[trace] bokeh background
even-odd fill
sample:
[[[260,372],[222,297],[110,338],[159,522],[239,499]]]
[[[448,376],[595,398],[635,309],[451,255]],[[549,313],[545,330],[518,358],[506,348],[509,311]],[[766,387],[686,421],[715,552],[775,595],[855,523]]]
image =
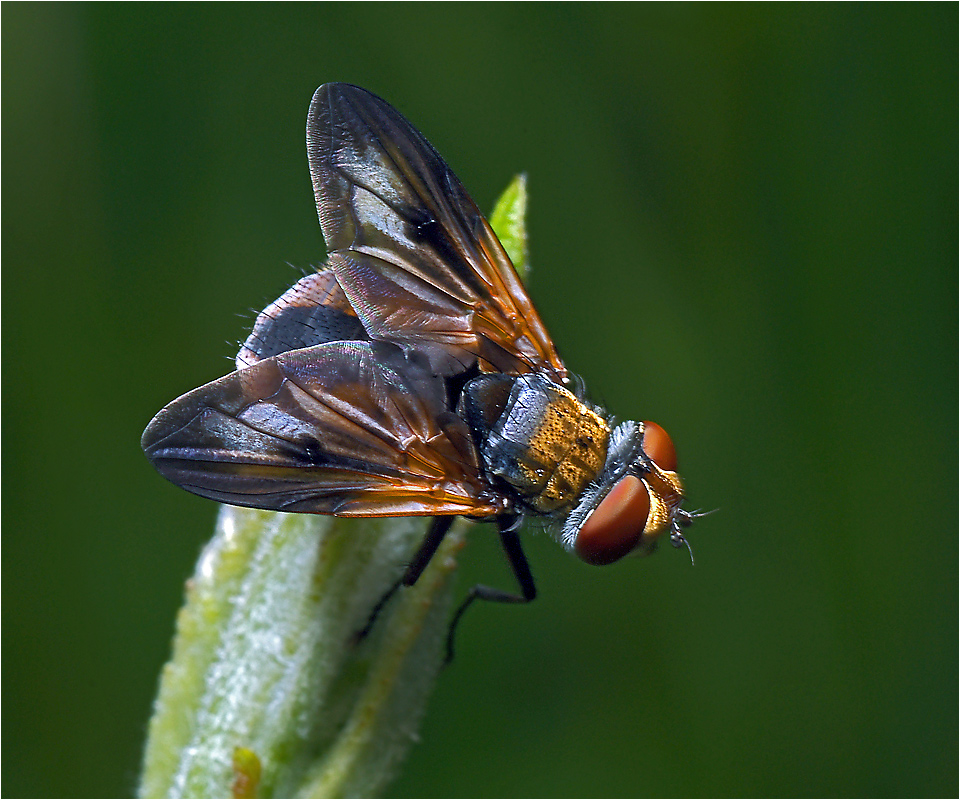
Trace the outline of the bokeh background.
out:
[[[957,9],[955,5],[47,5],[3,5],[3,789],[5,795],[114,796],[134,792],[146,721],[187,575],[214,522],[215,507],[162,481],[139,451],[140,430],[166,401],[224,372],[250,322],[235,315],[264,306],[324,254],[307,171],[303,122],[314,87],[331,79],[357,83],[388,99],[428,135],[485,209],[518,170],[529,174],[533,296],[567,362],[616,415],[659,420],[676,440],[693,507],[721,509],[690,531],[697,562],[674,550],[599,570],[573,561],[543,535],[526,539],[542,596],[530,608],[487,607],[471,612],[460,632],[458,661],[439,681],[418,745],[392,791],[398,796],[951,795],[958,793],[957,297]],[[510,583],[494,538],[480,529],[464,553],[461,583]]]

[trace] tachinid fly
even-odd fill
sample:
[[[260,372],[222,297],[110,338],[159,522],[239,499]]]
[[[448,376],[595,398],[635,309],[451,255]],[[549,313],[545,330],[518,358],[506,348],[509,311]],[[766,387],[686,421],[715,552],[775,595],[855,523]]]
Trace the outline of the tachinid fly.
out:
[[[683,491],[672,441],[661,427],[649,422],[614,422],[569,388],[568,373],[501,244],[454,174],[424,137],[390,105],[365,90],[345,84],[325,84],[313,96],[307,123],[309,164],[329,260],[320,271],[303,278],[260,314],[237,358],[236,371],[176,399],[156,415],[142,435],[143,450],[163,476],[193,493],[229,504],[284,511],[360,517],[422,515],[436,518],[402,582],[413,585],[438,547],[455,514],[495,522],[521,589],[521,595],[476,586],[469,597],[511,602],[532,600],[536,590],[516,532],[522,517],[535,516],[551,522],[561,546],[591,564],[609,564],[630,553],[649,553],[666,532],[675,546],[686,544],[681,530],[697,515],[681,510]]]

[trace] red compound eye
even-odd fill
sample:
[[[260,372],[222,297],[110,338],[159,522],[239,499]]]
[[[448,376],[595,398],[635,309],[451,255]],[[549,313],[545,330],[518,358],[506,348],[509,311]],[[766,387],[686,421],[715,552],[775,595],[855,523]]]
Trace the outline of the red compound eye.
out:
[[[608,493],[580,529],[575,542],[575,550],[580,558],[591,564],[602,565],[613,563],[629,553],[636,547],[644,530],[650,507],[650,499],[646,488],[640,479],[631,474],[620,479]]]
[[[668,434],[660,425],[647,421],[643,421],[644,431],[642,445],[644,452],[664,471],[677,471],[677,457],[673,442]]]

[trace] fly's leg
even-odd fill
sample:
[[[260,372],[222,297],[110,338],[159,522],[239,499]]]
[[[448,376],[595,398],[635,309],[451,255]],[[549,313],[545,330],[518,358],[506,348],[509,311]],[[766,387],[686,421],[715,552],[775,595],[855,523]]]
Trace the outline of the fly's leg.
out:
[[[391,587],[383,596],[374,607],[364,627],[354,635],[354,642],[358,643],[368,635],[384,607],[402,586],[413,586],[424,571],[449,530],[455,518],[454,516],[440,516],[434,517],[421,545],[405,572]]]
[[[536,598],[536,589],[534,580],[517,532],[520,521],[520,517],[504,516],[497,519],[498,529],[502,545],[520,588],[520,594],[482,585],[473,586],[454,615],[448,632],[445,665],[450,663],[454,656],[454,640],[456,627],[467,609],[477,599],[501,603],[528,603]]]

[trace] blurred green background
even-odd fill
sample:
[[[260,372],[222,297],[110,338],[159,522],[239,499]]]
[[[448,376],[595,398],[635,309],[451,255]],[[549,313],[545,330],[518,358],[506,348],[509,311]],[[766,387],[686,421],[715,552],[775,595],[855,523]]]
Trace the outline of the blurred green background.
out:
[[[151,415],[175,396],[225,372],[251,321],[235,316],[273,299],[324,254],[305,159],[304,122],[311,93],[321,83],[339,79],[367,87],[396,105],[436,145],[484,209],[519,170],[529,174],[533,296],[566,361],[615,415],[658,420],[676,440],[693,507],[721,509],[689,532],[698,564],[670,548],[651,559],[600,569],[576,563],[543,534],[526,538],[542,596],[530,608],[486,607],[471,612],[460,631],[458,661],[441,676],[416,749],[392,790],[399,796],[952,795],[958,793],[957,297],[957,5],[35,5],[3,5],[3,754],[5,795],[125,796],[135,788],[145,726],[187,575],[212,528],[216,507],[162,481],[141,454],[138,437]],[[463,554],[461,583],[510,584],[495,538],[480,528]]]

